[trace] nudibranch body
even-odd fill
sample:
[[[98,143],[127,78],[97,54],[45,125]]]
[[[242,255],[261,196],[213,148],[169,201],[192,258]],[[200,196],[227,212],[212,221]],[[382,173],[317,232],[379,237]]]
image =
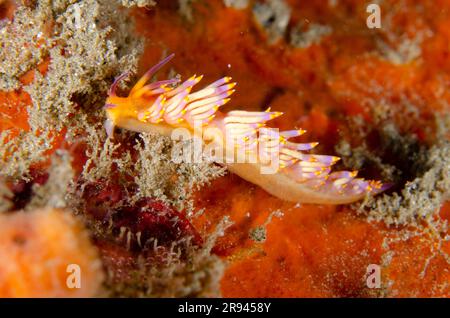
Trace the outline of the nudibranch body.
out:
[[[259,186],[276,197],[293,202],[327,204],[345,204],[357,201],[369,194],[373,195],[385,190],[389,186],[377,181],[356,178],[356,172],[344,171],[332,172],[331,167],[340,159],[336,157],[303,153],[315,147],[318,143],[296,143],[288,140],[306,133],[300,129],[279,132],[266,127],[266,122],[283,114],[269,110],[262,112],[234,111],[224,114],[218,111],[219,107],[227,103],[230,96],[234,91],[235,83],[231,83],[231,78],[224,77],[197,91],[192,93],[192,88],[199,83],[202,77],[193,76],[181,84],[178,79],[163,80],[147,84],[151,77],[172,58],[172,54],[151,68],[134,86],[127,97],[118,97],[115,91],[118,82],[128,74],[122,75],[116,79],[111,87],[105,106],[107,117],[105,125],[108,135],[112,135],[115,126],[139,132],[157,132],[170,137],[176,129],[183,129],[199,135],[209,145],[214,145],[214,151],[221,154],[218,161],[226,164],[230,171]],[[273,161],[277,163],[275,169],[264,172],[268,165],[272,166]]]

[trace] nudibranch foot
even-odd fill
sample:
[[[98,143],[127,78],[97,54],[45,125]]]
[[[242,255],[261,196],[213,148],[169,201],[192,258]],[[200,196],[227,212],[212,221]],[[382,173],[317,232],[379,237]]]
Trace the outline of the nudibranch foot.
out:
[[[266,126],[267,122],[282,115],[283,113],[269,110],[257,112],[237,110],[224,114],[218,109],[227,103],[235,90],[236,83],[231,82],[231,77],[224,77],[192,93],[193,88],[202,80],[202,76],[194,75],[180,84],[178,79],[162,80],[147,84],[151,77],[172,58],[173,53],[151,68],[138,81],[126,97],[118,97],[115,91],[118,82],[128,75],[120,75],[112,84],[105,106],[107,117],[104,128],[111,137],[115,126],[139,132],[156,132],[170,137],[178,127],[193,133],[200,133],[206,144],[215,146],[215,150],[222,154],[215,157],[216,161],[227,165],[230,171],[259,186],[271,194],[284,200],[295,202],[325,204],[345,204],[357,201],[368,195],[375,195],[387,189],[389,185],[376,181],[357,178],[357,171],[344,171],[332,172],[332,167],[339,159],[338,157],[303,153],[317,146],[318,142],[304,143],[297,143],[288,140],[305,134],[305,130],[299,129],[280,131]]]

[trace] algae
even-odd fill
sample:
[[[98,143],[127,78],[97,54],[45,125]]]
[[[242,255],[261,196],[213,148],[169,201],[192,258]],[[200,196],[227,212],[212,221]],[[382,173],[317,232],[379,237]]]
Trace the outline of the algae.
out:
[[[142,49],[142,41],[132,35],[133,25],[131,19],[125,14],[116,14],[121,10],[117,2],[88,0],[82,1],[58,1],[40,0],[30,5],[18,7],[13,20],[7,23],[0,31],[1,53],[0,90],[23,89],[29,94],[33,104],[28,108],[30,131],[19,135],[8,143],[0,144],[3,164],[1,174],[16,178],[27,177],[30,166],[42,159],[42,154],[51,148],[53,138],[65,129],[70,137],[80,131],[87,114],[92,122],[102,116],[101,109],[104,97],[113,77],[122,72],[136,69],[138,56]],[[24,73],[35,69],[45,61],[49,61],[48,72],[44,75],[35,70],[34,81],[26,86],[19,85],[19,79]],[[11,148],[17,153],[14,160],[10,160],[4,154]]]
[[[12,198],[13,198],[13,194],[12,192],[4,181],[0,179],[0,213],[5,212],[9,210],[13,207]]]
[[[69,153],[63,150],[58,150],[52,157],[52,161],[48,171],[49,176],[45,184],[42,185],[34,184],[32,189],[33,193],[31,200],[26,207],[26,210],[32,210],[46,207],[57,208],[64,208],[68,207],[68,196],[73,190],[73,184],[74,172],[71,163],[71,159]]]
[[[134,271],[128,280],[123,280],[119,283],[115,282],[115,277],[110,272],[107,278],[107,286],[110,292],[111,296],[144,297],[220,297],[220,281],[225,269],[225,264],[219,257],[211,253],[211,249],[215,246],[216,240],[223,235],[225,231],[231,224],[229,217],[225,217],[218,224],[213,232],[209,234],[202,247],[194,246],[189,238],[173,243],[169,250],[160,249],[156,240],[153,241],[153,253],[156,258],[162,251],[165,263],[161,264],[149,262],[142,259],[139,263],[139,268]]]

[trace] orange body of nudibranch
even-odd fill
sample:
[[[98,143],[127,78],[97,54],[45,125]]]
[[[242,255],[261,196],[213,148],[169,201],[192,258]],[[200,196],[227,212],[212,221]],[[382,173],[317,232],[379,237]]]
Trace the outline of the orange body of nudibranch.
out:
[[[331,167],[339,158],[330,156],[303,153],[315,147],[318,143],[295,143],[288,140],[303,134],[304,130],[272,131],[265,126],[266,122],[283,114],[269,110],[262,112],[232,111],[224,115],[218,111],[219,107],[227,103],[235,85],[229,77],[222,78],[198,91],[191,93],[193,86],[199,83],[202,77],[193,76],[179,85],[179,79],[171,79],[145,84],[159,69],[172,58],[172,54],[151,68],[134,86],[127,97],[116,96],[115,89],[118,81],[124,78],[125,74],[116,79],[111,88],[105,106],[107,117],[105,124],[108,135],[112,135],[114,126],[140,132],[156,132],[169,136],[178,128],[183,128],[195,133],[202,129],[201,137],[226,154],[224,162],[230,171],[261,187],[273,195],[288,201],[307,203],[340,204],[350,203],[361,199],[368,194],[377,194],[389,187],[378,182],[356,178],[356,172],[345,171],[331,172]],[[263,168],[276,157],[277,167],[271,172],[262,173]],[[203,133],[205,126],[209,132]]]

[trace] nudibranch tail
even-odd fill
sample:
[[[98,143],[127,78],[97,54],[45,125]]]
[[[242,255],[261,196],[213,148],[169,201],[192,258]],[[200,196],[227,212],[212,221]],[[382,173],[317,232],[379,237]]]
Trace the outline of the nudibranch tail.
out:
[[[127,97],[118,97],[115,93],[116,83],[127,75],[120,76],[113,83],[105,107],[108,118],[105,125],[108,135],[112,135],[115,126],[141,132],[157,132],[170,136],[175,129],[182,127],[194,132],[200,127],[217,129],[220,133],[206,134],[202,137],[211,144],[216,145],[226,153],[224,162],[232,172],[261,187],[270,193],[282,199],[295,202],[333,204],[345,204],[359,200],[368,194],[377,194],[387,189],[389,185],[376,181],[357,178],[357,171],[345,171],[331,172],[339,157],[304,153],[317,146],[318,142],[298,143],[290,140],[306,133],[304,129],[296,129],[279,132],[266,126],[267,122],[284,114],[270,110],[255,112],[236,110],[223,115],[218,109],[227,103],[235,90],[236,83],[231,82],[231,77],[224,77],[192,93],[195,86],[202,80],[202,76],[194,75],[180,84],[178,79],[162,80],[147,84],[151,77],[175,55],[171,54],[146,72],[131,90]],[[263,169],[274,162],[278,164],[271,173],[262,173]]]

